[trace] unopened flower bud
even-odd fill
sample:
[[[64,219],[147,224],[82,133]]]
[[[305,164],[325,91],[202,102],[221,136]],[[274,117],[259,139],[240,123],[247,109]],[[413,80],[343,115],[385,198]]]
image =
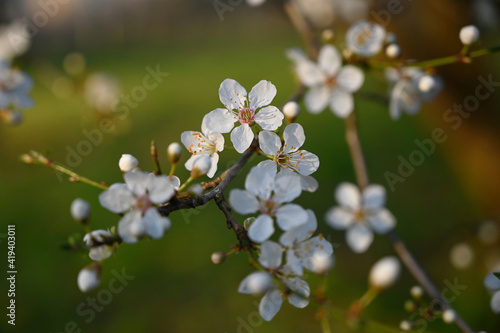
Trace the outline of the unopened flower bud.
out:
[[[264,293],[273,286],[273,282],[271,276],[266,272],[259,271],[250,274],[241,282],[238,291],[241,293],[247,294],[260,295]]]
[[[410,293],[413,298],[417,300],[421,299],[421,298],[423,295],[423,290],[420,286],[416,285],[417,286],[413,286],[410,290]]]
[[[315,251],[312,256],[311,258],[312,270],[317,273],[320,274],[325,274],[333,265],[333,257],[324,251]]]
[[[211,256],[211,260],[214,264],[218,265],[225,261],[226,257],[227,257],[225,252],[213,252]]]
[[[122,172],[129,172],[136,168],[137,167],[139,162],[138,161],[133,155],[127,154],[123,154],[120,159],[119,162],[119,167]]]
[[[465,26],[460,30],[459,37],[461,41],[464,45],[470,45],[478,41],[479,39],[480,33],[477,27],[473,25],[467,25],[469,26]]]
[[[431,75],[425,75],[421,77],[418,84],[418,87],[421,92],[427,92],[431,91],[436,88],[436,82],[435,78]]]
[[[167,149],[167,154],[170,162],[172,163],[176,163],[179,161],[182,151],[182,147],[179,143],[175,142],[174,142],[170,144]]]
[[[285,116],[287,121],[290,123],[294,122],[300,113],[300,107],[297,102],[293,101],[290,101],[285,104],[283,108],[283,112]]]
[[[20,159],[23,163],[30,164],[34,163],[34,159],[31,155],[27,154],[22,154],[20,157]]]
[[[92,263],[81,270],[78,275],[77,279],[77,283],[79,288],[82,292],[86,292],[91,290],[95,288],[100,284],[100,281],[102,266],[96,263]]]
[[[399,261],[395,256],[390,256],[381,259],[372,266],[369,277],[369,281],[371,285],[377,288],[381,289],[385,289],[391,287],[395,283],[398,278],[400,274],[401,266]]]
[[[193,184],[193,185],[189,187],[187,191],[189,195],[194,196],[199,196],[203,194],[203,187],[199,184]]]
[[[199,178],[206,174],[209,170],[211,166],[211,158],[207,155],[199,155],[201,156],[197,157],[193,164],[191,172],[191,177],[194,179]]]
[[[446,323],[450,324],[454,322],[456,318],[456,314],[454,310],[450,309],[447,309],[443,312],[442,317],[443,321]]]
[[[395,44],[391,44],[387,46],[385,50],[386,55],[390,58],[393,59],[399,58],[401,55],[401,49],[399,45]]]
[[[77,198],[71,203],[70,211],[73,218],[77,221],[85,224],[88,220],[90,216],[91,208],[89,203],[83,199]]]

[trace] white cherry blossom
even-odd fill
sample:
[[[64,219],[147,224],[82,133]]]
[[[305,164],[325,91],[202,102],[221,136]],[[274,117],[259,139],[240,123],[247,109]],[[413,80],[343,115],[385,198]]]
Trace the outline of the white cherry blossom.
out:
[[[334,207],[329,210],[326,215],[326,222],[333,228],[343,230],[347,229],[346,238],[347,243],[352,250],[357,253],[362,253],[370,246],[373,240],[373,231],[379,234],[384,234],[394,228],[396,221],[394,216],[384,207],[386,198],[386,191],[381,185],[369,185],[360,193],[358,187],[350,183],[341,183],[337,188],[335,192],[336,199],[340,206]]]
[[[227,79],[222,82],[219,91],[219,98],[226,108],[219,108],[212,111],[206,115],[206,126],[209,130],[220,133],[227,133],[231,132],[231,140],[237,152],[242,153],[251,145],[254,135],[251,127],[258,123],[263,130],[275,130],[281,126],[284,116],[277,107],[269,105],[277,93],[276,87],[271,82],[263,80],[256,84],[248,94],[244,87],[236,81],[232,79]],[[234,128],[236,122],[240,122],[240,126]]]
[[[246,178],[245,185],[246,190],[234,189],[230,192],[229,201],[234,210],[241,214],[261,213],[248,228],[248,235],[251,240],[258,243],[266,241],[275,232],[273,218],[275,216],[278,226],[283,230],[288,230],[307,222],[307,213],[303,208],[296,204],[287,203],[292,201],[301,194],[301,185],[298,177],[288,175],[280,177],[276,177],[272,170],[259,167],[253,167]]]
[[[119,223],[118,228],[118,232],[120,236],[125,243],[135,243],[140,238],[146,235],[152,238],[157,239],[162,237],[164,233],[170,229],[171,223],[168,218],[160,215],[158,211],[153,205],[158,205],[166,202],[173,196],[175,192],[172,180],[165,176],[157,176],[144,172],[140,170],[124,173],[125,184],[121,183],[117,183],[110,186],[109,189],[103,192],[99,196],[99,200],[102,206],[114,213],[120,214],[124,214]]]
[[[224,137],[219,133],[211,131],[207,128],[206,123],[207,116],[205,116],[202,123],[202,132],[186,131],[181,134],[181,140],[185,147],[192,155],[185,164],[187,170],[191,171],[193,167],[193,164],[198,157],[202,155],[206,155],[210,156],[211,166],[207,173],[208,177],[212,178],[216,172],[219,159],[218,153],[224,149]]]
[[[435,75],[430,76],[422,70],[417,68],[408,67],[403,69],[388,68],[385,74],[389,82],[393,84],[390,95],[390,103],[389,107],[391,116],[394,120],[398,120],[401,116],[403,112],[413,115],[419,112],[423,102],[431,102],[443,88],[444,84],[442,80],[439,76]],[[432,83],[430,82],[432,77]]]
[[[340,55],[333,45],[324,45],[320,50],[317,64],[296,51],[287,53],[295,63],[295,69],[299,79],[303,84],[309,88],[304,97],[304,101],[307,108],[311,113],[316,114],[321,112],[328,106],[335,115],[342,118],[346,117],[354,110],[354,100],[352,94],[360,89],[364,81],[364,74],[360,69],[352,65],[347,65],[342,67],[342,60]]]
[[[331,257],[333,254],[333,246],[321,235],[311,238],[317,227],[317,220],[312,210],[307,210],[308,218],[306,223],[285,232],[280,236],[280,242],[286,249],[286,255],[287,267],[294,273],[299,276],[302,276],[304,272],[302,268],[305,268],[316,273],[322,273],[324,269],[324,265],[318,264],[317,259],[323,254]],[[324,256],[322,260],[326,260]],[[322,254],[318,256],[319,252]]]
[[[260,167],[268,168],[272,170],[276,173],[283,169],[288,169],[305,176],[308,176],[316,171],[319,166],[319,159],[316,155],[305,150],[298,150],[305,143],[305,136],[303,128],[300,124],[294,123],[286,127],[283,134],[284,140],[283,146],[281,140],[276,133],[268,131],[263,131],[259,133],[259,143],[260,149],[272,159],[259,163]]]
[[[284,296],[288,299],[289,303],[298,308],[303,308],[309,304],[308,298],[310,294],[310,288],[307,282],[296,276],[292,272],[281,266],[282,263],[283,249],[280,244],[270,241],[266,241],[261,246],[261,253],[259,261],[265,268],[274,270],[276,277],[283,281],[286,286],[293,292],[285,293],[273,284],[269,284],[271,277],[270,273],[264,272],[257,272],[265,274],[264,276],[259,276],[257,287],[251,285],[256,281],[255,277],[256,273],[252,273],[241,282],[238,291],[244,294],[255,294],[255,290],[265,293],[259,304],[259,312],[264,320],[269,321],[278,313],[282,305]]]
[[[378,24],[366,20],[362,20],[353,24],[346,33],[346,41],[350,50],[354,53],[366,57],[370,57],[379,53],[383,46],[386,35],[386,31],[384,27]]]

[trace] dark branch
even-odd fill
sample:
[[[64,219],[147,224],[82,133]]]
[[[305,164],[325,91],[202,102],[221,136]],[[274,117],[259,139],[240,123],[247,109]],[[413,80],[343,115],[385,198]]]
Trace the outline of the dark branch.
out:
[[[229,229],[233,229],[240,243],[241,248],[247,250],[252,250],[252,243],[248,236],[247,232],[244,227],[240,225],[231,213],[231,209],[227,203],[224,196],[222,192],[218,192],[215,197],[215,201],[219,208],[224,214],[227,220],[227,225]]]

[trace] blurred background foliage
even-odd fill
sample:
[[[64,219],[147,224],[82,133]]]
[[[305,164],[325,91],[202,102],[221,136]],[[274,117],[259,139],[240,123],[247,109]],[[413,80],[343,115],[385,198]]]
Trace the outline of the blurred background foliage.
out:
[[[141,84],[148,66],[170,73],[124,120],[115,119],[116,130],[109,134],[73,169],[83,175],[110,183],[123,181],[117,163],[122,153],[134,154],[145,171],[154,169],[149,154],[149,141],[156,140],[164,170],[169,168],[165,151],[170,142],[179,141],[182,130],[200,130],[202,116],[220,105],[217,88],[226,77],[235,79],[248,89],[263,78],[274,83],[279,90],[273,104],[281,107],[297,86],[284,50],[303,44],[277,2],[270,1],[260,8],[250,8],[243,1],[220,20],[211,1],[67,0],[33,38],[31,49],[15,62],[34,77],[35,109],[24,112],[24,123],[18,127],[1,126],[0,135],[0,208],[4,215],[0,223],[0,233],[6,233],[8,223],[17,227],[17,332],[64,332],[68,322],[74,322],[84,332],[320,332],[312,305],[301,311],[286,304],[270,324],[259,321],[254,297],[236,293],[239,283],[251,270],[244,253],[231,256],[220,267],[210,263],[211,252],[225,250],[236,241],[233,232],[227,229],[223,216],[212,203],[199,209],[171,214],[173,229],[161,240],[120,246],[117,254],[104,262],[101,287],[83,295],[76,286],[77,272],[91,261],[86,254],[63,251],[58,245],[71,234],[84,232],[71,218],[68,207],[74,198],[82,197],[92,204],[91,227],[97,229],[116,225],[119,218],[99,206],[97,189],[59,177],[52,170],[19,163],[19,155],[32,149],[49,153],[50,158],[65,165],[69,146],[74,149],[85,137],[82,131],[98,128],[99,114],[89,108],[79,94],[61,94],[60,88],[78,92],[80,85],[56,79],[65,75],[62,64],[67,53],[79,52],[85,56],[87,70],[104,71],[116,77],[124,94]],[[417,117],[404,116],[397,123],[391,120],[386,106],[370,99],[357,99],[361,136],[372,182],[387,186],[383,172],[397,170],[399,154],[406,157],[416,148],[414,141],[429,138],[434,128],[443,128],[449,138],[403,183],[397,184],[394,192],[388,191],[388,206],[398,219],[398,231],[440,289],[445,287],[443,280],[457,280],[468,287],[452,304],[475,329],[497,332],[500,322],[489,309],[489,296],[481,280],[500,259],[499,242],[483,246],[476,237],[479,224],[486,219],[499,220],[500,177],[499,92],[495,93],[455,131],[441,119],[446,110],[473,93],[480,75],[500,81],[498,54],[477,59],[470,65],[453,65],[438,69],[447,87],[434,103],[425,105]],[[304,111],[299,119],[308,137],[304,148],[318,154],[322,165],[315,175],[321,186],[315,194],[304,193],[296,202],[317,212],[320,232],[336,245],[336,264],[329,276],[329,295],[334,304],[344,309],[366,290],[369,267],[380,257],[394,253],[388,241],[379,235],[368,252],[356,256],[344,243],[344,233],[327,228],[322,217],[334,203],[333,190],[340,181],[356,181],[344,139],[344,123],[327,110],[316,117]],[[423,60],[456,53],[461,47],[457,34],[461,26],[475,22],[482,28],[482,47],[500,45],[500,36],[495,11],[489,12],[493,19],[478,15],[476,1],[402,1],[403,13],[392,16],[387,29],[397,34],[405,57]],[[381,295],[366,311],[365,316],[395,326],[410,316],[402,307],[415,280],[405,271],[399,284]],[[76,311],[79,305],[106,287],[114,269],[136,277],[88,323]],[[5,23],[17,17],[32,20],[44,1],[3,1],[0,16]],[[449,260],[451,247],[464,241],[474,249],[475,259],[467,269],[456,269]],[[362,91],[386,96],[388,88],[381,73],[368,74]],[[348,24],[338,17],[328,24],[337,32],[335,42],[339,44]],[[221,155],[220,171],[236,160],[239,154],[229,150]],[[457,332],[456,328],[435,321],[427,329],[436,332]],[[242,188],[248,166],[229,188]],[[385,0],[370,4],[376,14],[387,7]],[[334,332],[350,332],[343,324],[334,323]],[[185,180],[189,174],[180,166],[178,176]],[[0,324],[0,331],[11,331],[3,318]]]

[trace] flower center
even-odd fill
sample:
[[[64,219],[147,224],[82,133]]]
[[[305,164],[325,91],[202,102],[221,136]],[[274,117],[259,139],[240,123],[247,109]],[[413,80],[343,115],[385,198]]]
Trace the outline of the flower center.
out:
[[[330,76],[328,77],[327,78],[325,84],[329,87],[333,88],[334,87],[337,85],[337,80],[335,76]]]
[[[364,221],[366,220],[366,216],[365,212],[361,209],[359,210],[354,213],[354,217],[356,221]]]
[[[152,204],[150,199],[148,195],[146,194],[142,194],[144,195],[139,196],[136,201],[136,208],[141,211],[142,215],[143,214],[150,208]]]
[[[274,160],[279,166],[284,168],[288,168],[293,171],[298,172],[301,170],[299,166],[301,162],[302,159],[304,159],[303,153],[299,150],[298,151],[289,153],[285,153],[282,151],[278,151],[275,156]],[[290,149],[294,149],[293,145]]]
[[[241,124],[249,124],[253,122],[254,120],[255,114],[255,110],[250,108],[244,108],[239,110],[239,120]]]
[[[288,155],[288,154],[285,153],[281,151],[278,151],[275,157],[275,160],[277,163],[282,165],[288,163],[290,159]]]
[[[276,211],[276,204],[272,200],[268,200],[266,201],[261,201],[260,207],[260,211],[264,214],[270,215],[271,216],[275,215]]]

